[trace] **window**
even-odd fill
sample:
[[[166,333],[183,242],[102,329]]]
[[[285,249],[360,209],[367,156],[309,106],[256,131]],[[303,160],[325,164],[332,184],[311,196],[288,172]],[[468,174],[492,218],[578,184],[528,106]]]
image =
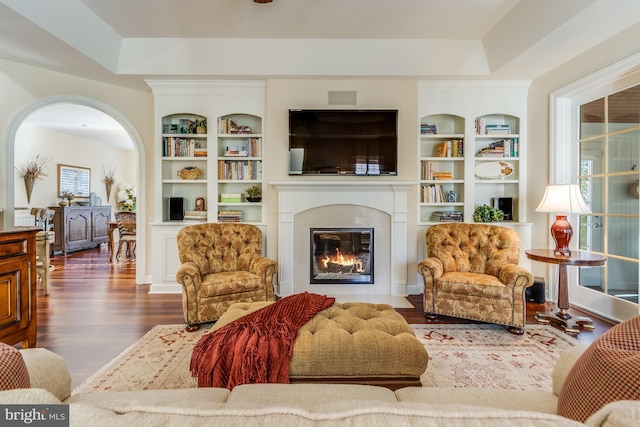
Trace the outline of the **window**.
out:
[[[573,219],[575,239],[579,239],[579,248],[603,254],[607,257],[606,266],[569,269],[568,278],[571,305],[616,321],[623,321],[639,314],[638,285],[640,265],[637,245],[640,239],[639,220],[640,201],[636,196],[640,165],[640,54],[639,52],[556,90],[551,93],[550,118],[550,183],[580,183],[585,198],[593,213]],[[550,288],[550,299],[557,297]]]
[[[638,254],[639,216],[638,183],[640,160],[640,84],[580,105],[579,151],[580,163],[579,179],[583,195],[592,211],[591,215],[583,215],[580,220],[580,249],[604,254],[609,259],[605,268],[580,267],[578,285],[638,304],[639,263]]]

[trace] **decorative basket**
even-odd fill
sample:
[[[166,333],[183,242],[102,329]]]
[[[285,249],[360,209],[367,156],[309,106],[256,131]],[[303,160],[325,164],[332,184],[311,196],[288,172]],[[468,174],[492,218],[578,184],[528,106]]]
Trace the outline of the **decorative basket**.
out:
[[[177,176],[184,180],[193,180],[198,179],[201,174],[201,172],[199,168],[194,166],[187,166],[189,167],[184,167],[184,168],[177,172]]]

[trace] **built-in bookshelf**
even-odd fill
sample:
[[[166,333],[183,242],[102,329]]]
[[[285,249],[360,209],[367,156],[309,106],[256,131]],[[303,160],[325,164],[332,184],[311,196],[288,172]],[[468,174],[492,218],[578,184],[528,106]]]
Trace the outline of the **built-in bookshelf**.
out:
[[[505,114],[490,114],[476,117],[475,122],[474,180],[475,186],[474,192],[477,205],[486,204],[497,207],[497,198],[511,199],[512,212],[507,212],[507,220],[518,221],[517,202],[520,196],[520,119],[516,116]]]
[[[469,118],[451,114],[434,114],[421,117],[420,122],[419,151],[419,223],[427,225],[440,222],[466,221],[472,222],[472,215],[475,207],[485,204],[492,206],[497,204],[500,198],[503,202],[511,200],[513,207],[507,219],[518,222],[518,201],[520,197],[520,120],[516,115],[502,114],[490,114]]]
[[[218,199],[217,203],[218,213],[218,221],[232,221],[261,222],[263,214],[262,201],[249,201],[246,192],[249,187],[258,186],[263,190],[263,163],[262,154],[263,150],[262,125],[262,118],[249,114],[234,114],[219,117],[217,121],[217,175]]]
[[[419,219],[421,223],[445,221],[463,221],[465,171],[465,121],[463,117],[446,114],[438,114],[422,117],[420,122],[419,161],[419,174],[420,178],[419,197]]]
[[[185,210],[193,209],[197,198],[206,196],[207,192],[208,166],[208,139],[206,131],[207,118],[196,114],[173,114],[162,117],[162,163],[161,167],[162,173],[162,198],[167,201],[171,198],[183,198]],[[163,221],[169,221],[169,203],[163,203]]]

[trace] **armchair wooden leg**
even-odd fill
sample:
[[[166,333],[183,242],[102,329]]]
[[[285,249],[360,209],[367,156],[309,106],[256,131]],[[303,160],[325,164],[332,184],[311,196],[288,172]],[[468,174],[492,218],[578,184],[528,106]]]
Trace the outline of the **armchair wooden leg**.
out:
[[[197,324],[193,324],[195,325],[187,325],[185,328],[187,332],[194,332],[199,329],[199,325]]]
[[[515,335],[523,335],[524,333],[524,328],[520,327],[510,326],[507,328],[508,332],[509,332]]]

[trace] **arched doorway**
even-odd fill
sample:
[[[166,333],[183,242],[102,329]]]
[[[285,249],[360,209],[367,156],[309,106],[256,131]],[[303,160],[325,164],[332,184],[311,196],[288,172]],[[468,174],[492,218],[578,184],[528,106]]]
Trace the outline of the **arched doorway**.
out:
[[[7,131],[4,157],[5,161],[5,193],[7,197],[7,211],[3,218],[3,227],[10,227],[14,225],[15,195],[16,186],[21,187],[15,181],[15,153],[16,135],[23,122],[33,113],[43,107],[55,104],[75,104],[95,109],[109,116],[119,123],[129,136],[133,143],[136,156],[137,174],[137,183],[139,190],[137,196],[137,227],[139,239],[136,250],[138,259],[146,260],[146,232],[145,228],[146,208],[146,199],[145,195],[146,179],[145,151],[142,139],[132,123],[122,114],[108,105],[94,99],[85,97],[68,95],[60,95],[40,99],[28,105],[19,112],[9,123]],[[136,274],[136,283],[145,283],[145,265],[144,260],[142,264],[137,263]]]

